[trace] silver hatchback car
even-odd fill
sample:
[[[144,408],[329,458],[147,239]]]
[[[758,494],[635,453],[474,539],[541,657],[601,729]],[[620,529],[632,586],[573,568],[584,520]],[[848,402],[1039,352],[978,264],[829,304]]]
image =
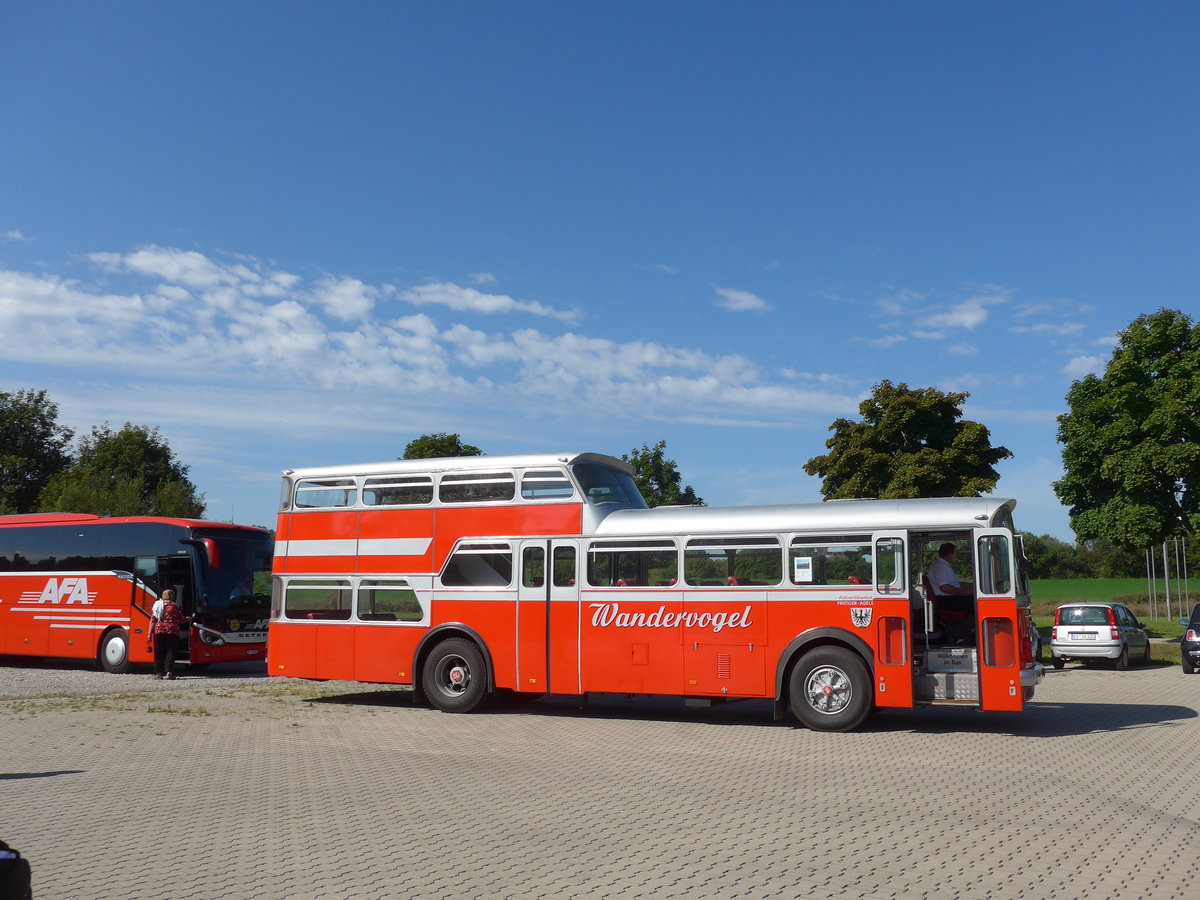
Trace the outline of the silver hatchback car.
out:
[[[1110,659],[1115,661],[1115,667],[1122,671],[1128,668],[1131,658],[1147,665],[1150,661],[1150,641],[1143,626],[1126,606],[1113,603],[1075,603],[1058,606],[1050,641],[1051,661],[1054,668],[1061,669],[1068,660]]]

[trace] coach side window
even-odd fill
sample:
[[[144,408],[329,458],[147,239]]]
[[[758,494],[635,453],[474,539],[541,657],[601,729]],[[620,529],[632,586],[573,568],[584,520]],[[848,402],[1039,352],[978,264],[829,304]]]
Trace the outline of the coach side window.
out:
[[[360,583],[357,593],[357,615],[360,620],[368,621],[409,622],[421,622],[425,616],[417,596],[405,580],[397,580],[365,578]]]
[[[334,578],[293,579],[286,584],[284,591],[284,616],[289,619],[330,620],[349,620],[351,616],[351,590],[349,580]]]
[[[324,478],[298,481],[296,488],[294,506],[298,509],[347,507],[354,505],[356,488],[353,478]]]
[[[709,538],[689,540],[685,551],[685,580],[689,586],[706,586],[778,585],[782,577],[782,548],[777,538],[756,538],[730,537],[726,538]]]
[[[674,542],[669,540],[632,540],[628,541],[594,541],[588,547],[588,583],[593,586],[631,587],[646,586],[667,586],[676,584],[678,573],[678,559]]]
[[[449,558],[441,576],[441,585],[454,587],[463,586],[499,587],[509,585],[512,580],[512,549],[507,543],[471,543],[460,545]]]
[[[512,501],[515,496],[515,478],[511,472],[447,474],[442,476],[439,486],[439,499],[445,503],[472,503],[492,501]]]
[[[844,536],[800,536],[793,539],[789,549],[789,572],[792,583],[799,585],[856,585],[869,586],[872,581],[872,546],[870,537],[866,535],[859,536],[848,535]]]
[[[521,495],[524,500],[538,500],[571,499],[574,494],[574,488],[563,470],[554,469],[550,470],[533,470],[524,472],[521,478]]]
[[[372,478],[367,478],[364,483],[362,493],[362,501],[365,506],[427,505],[433,502],[433,481],[431,476],[391,476]]]

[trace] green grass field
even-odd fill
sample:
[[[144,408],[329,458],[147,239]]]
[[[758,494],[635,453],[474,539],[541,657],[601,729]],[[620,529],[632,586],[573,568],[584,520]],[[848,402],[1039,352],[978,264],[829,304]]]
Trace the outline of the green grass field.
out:
[[[1035,579],[1031,581],[1032,609],[1034,621],[1047,644],[1056,608],[1062,604],[1076,602],[1119,602],[1129,607],[1147,627],[1147,633],[1153,638],[1179,641],[1184,629],[1178,621],[1188,616],[1193,605],[1200,602],[1200,588],[1189,590],[1185,596],[1177,596],[1176,591],[1183,590],[1172,583],[1171,614],[1168,618],[1163,583],[1158,582],[1156,609],[1152,609],[1145,579]],[[1178,644],[1153,644],[1152,653],[1154,659],[1178,664],[1180,653]]]

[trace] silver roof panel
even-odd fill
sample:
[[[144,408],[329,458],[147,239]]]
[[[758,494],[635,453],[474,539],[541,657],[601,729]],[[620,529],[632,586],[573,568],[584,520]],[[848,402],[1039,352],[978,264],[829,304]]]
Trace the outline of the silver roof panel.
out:
[[[628,474],[634,472],[631,465],[617,458],[595,453],[545,453],[539,454],[480,456],[395,460],[381,462],[298,468],[284,471],[283,476],[293,479],[299,479],[364,475],[440,473],[450,471],[492,471],[570,465],[578,463],[598,463],[612,467]]]

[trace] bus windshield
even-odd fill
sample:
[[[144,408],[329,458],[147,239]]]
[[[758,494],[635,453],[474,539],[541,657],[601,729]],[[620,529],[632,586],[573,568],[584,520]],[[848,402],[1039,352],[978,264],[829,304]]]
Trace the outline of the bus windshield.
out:
[[[611,503],[634,509],[646,509],[647,505],[633,479],[630,475],[596,463],[578,463],[572,469],[588,502],[594,505],[607,504]]]
[[[273,543],[268,535],[235,535],[226,530],[196,529],[196,536],[210,538],[217,544],[217,566],[206,565],[202,592],[209,610],[269,608],[270,602]]]

